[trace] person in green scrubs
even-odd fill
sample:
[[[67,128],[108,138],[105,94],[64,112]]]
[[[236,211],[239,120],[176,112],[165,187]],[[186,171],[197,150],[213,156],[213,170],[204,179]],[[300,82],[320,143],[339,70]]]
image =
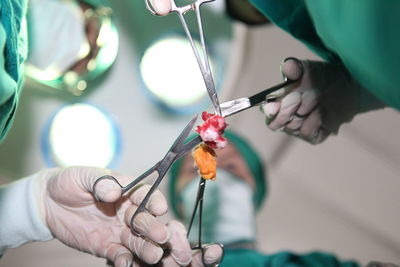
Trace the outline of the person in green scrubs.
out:
[[[281,101],[264,105],[263,110],[267,118],[267,123],[271,129],[284,131],[313,143],[320,143],[332,133],[336,134],[343,123],[351,121],[356,114],[386,107],[400,110],[400,37],[398,30],[400,23],[400,2],[395,0],[382,1],[374,0],[329,0],[325,1],[311,0],[290,0],[284,1],[262,0],[227,0],[228,12],[234,17],[251,24],[258,24],[268,20],[287,32],[321,57],[323,61],[303,61],[304,77],[300,82],[281,91]],[[283,72],[289,75],[300,70],[298,64],[290,60],[283,63]]]
[[[204,196],[203,210],[202,241],[209,243],[217,242],[223,244],[225,248],[225,254],[220,267],[315,267],[319,266],[344,267],[356,267],[360,266],[357,262],[349,260],[347,261],[341,260],[333,254],[317,251],[301,254],[287,251],[271,254],[259,253],[256,248],[257,237],[255,223],[256,212],[260,209],[267,195],[266,172],[263,162],[257,153],[244,138],[231,131],[225,131],[224,135],[228,140],[228,146],[223,149],[216,150],[218,162],[216,181],[207,181]],[[194,163],[192,155],[187,155],[171,167],[169,180],[169,193],[170,205],[175,215],[187,225],[190,221],[200,177],[194,167]],[[197,244],[199,224],[196,217],[189,238],[192,244]]]

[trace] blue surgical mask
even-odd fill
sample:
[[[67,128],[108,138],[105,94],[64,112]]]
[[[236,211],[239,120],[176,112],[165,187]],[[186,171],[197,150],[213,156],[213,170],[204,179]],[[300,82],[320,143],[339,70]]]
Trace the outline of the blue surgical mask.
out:
[[[255,240],[255,209],[253,203],[253,191],[248,183],[223,169],[218,169],[216,181],[207,181],[204,195],[203,210],[203,230],[202,240],[207,243],[216,242],[224,244],[228,244],[243,241],[251,241]],[[184,222],[188,225],[194,205],[200,177],[187,184],[182,193],[182,201],[184,212]],[[194,243],[198,243],[198,217],[195,218],[189,238],[190,242]]]

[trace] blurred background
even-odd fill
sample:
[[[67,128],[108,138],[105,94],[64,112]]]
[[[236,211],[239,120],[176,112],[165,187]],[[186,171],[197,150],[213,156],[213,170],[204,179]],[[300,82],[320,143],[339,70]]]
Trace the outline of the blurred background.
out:
[[[43,51],[33,49],[27,67],[26,83],[13,127],[5,141],[0,147],[0,182],[6,183],[26,176],[47,167],[82,164],[108,167],[135,177],[161,158],[192,115],[210,107],[199,75],[190,49],[185,41],[177,16],[154,17],[145,9],[144,1],[115,1],[108,4],[92,0],[79,3],[64,9],[65,18],[77,17],[78,22],[69,24],[69,29],[81,28],[81,36],[73,40],[77,47],[65,52],[68,57],[56,55],[61,46],[55,45]],[[258,248],[267,254],[285,250],[304,252],[315,250],[331,252],[343,259],[352,259],[364,264],[373,260],[400,264],[400,141],[400,113],[391,109],[360,115],[351,123],[342,127],[339,136],[332,137],[322,144],[314,146],[281,133],[273,133],[265,126],[264,115],[256,108],[228,118],[229,127],[247,138],[262,156],[267,166],[269,183],[269,194],[258,216]],[[251,27],[232,21],[226,16],[222,2],[218,0],[204,8],[204,28],[215,78],[221,101],[250,95],[281,81],[279,67],[282,59],[289,56],[312,59],[318,59],[302,45],[281,30],[271,25]],[[73,250],[56,241],[32,243],[15,249],[9,249],[0,261],[0,266],[106,266],[105,260]],[[31,2],[31,20],[42,13],[50,6],[45,0],[36,0]],[[28,29],[40,36],[41,23]],[[41,40],[35,40],[30,45],[39,44]],[[161,187],[167,188],[165,179]],[[52,27],[63,27],[57,24],[53,23]]]

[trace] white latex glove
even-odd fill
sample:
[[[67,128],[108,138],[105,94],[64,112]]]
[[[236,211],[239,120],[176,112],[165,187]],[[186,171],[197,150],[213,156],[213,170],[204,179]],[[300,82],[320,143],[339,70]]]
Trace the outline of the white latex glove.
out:
[[[284,131],[291,135],[297,136],[313,144],[319,143],[323,141],[332,133],[337,134],[339,128],[341,124],[351,121],[356,114],[367,111],[379,108],[383,108],[384,104],[363,88],[352,78],[343,65],[334,64],[314,61],[302,61],[303,69],[303,75],[300,81],[276,92],[272,95],[268,96],[270,98],[280,98],[280,101],[270,102],[265,104],[261,107],[266,117],[266,122],[269,128],[275,131]],[[284,60],[282,67],[282,74],[289,78],[294,79],[300,71],[301,66],[294,59]]]
[[[148,212],[138,214],[133,222],[134,232],[130,228],[130,221],[137,207],[142,201],[151,186],[145,185],[134,188],[129,195],[121,197],[121,189],[114,181],[104,180],[98,183],[94,193],[92,188],[97,178],[106,175],[112,175],[122,184],[127,184],[131,178],[113,173],[109,170],[89,167],[72,167],[65,169],[49,169],[41,171],[35,180],[39,206],[43,220],[54,236],[64,243],[73,248],[101,257],[111,260],[117,267],[138,264],[143,261],[149,264],[155,264],[165,255],[162,246],[169,248],[171,257],[178,263],[190,264],[191,258],[191,250],[185,235],[174,239],[174,226],[178,222],[171,222],[169,226],[165,225],[155,217],[166,213],[168,208],[164,196],[158,191],[154,192],[146,208]]]
[[[189,259],[185,262],[182,261],[182,257],[179,261],[175,255],[179,249],[185,248],[185,254],[190,247],[187,238],[186,239],[187,232],[185,228],[182,223],[175,221],[171,221],[168,225],[171,235],[169,242],[169,246],[171,249],[171,253],[162,259],[160,263],[156,266],[165,267],[176,267],[180,266],[201,267],[206,267],[203,263],[202,255],[200,250],[195,250],[191,251],[190,257],[191,261]],[[216,266],[213,264],[218,264],[222,260],[223,252],[219,245],[204,245],[205,249],[204,256],[204,263],[208,266]],[[146,266],[144,265],[136,265],[139,266]]]
[[[165,225],[155,217],[166,214],[168,209],[166,200],[161,192],[155,190],[146,207],[148,212],[138,214],[135,218],[133,224],[134,232],[130,227],[131,219],[138,206],[142,201],[150,188],[150,185],[137,186],[128,194],[121,197],[121,188],[112,180],[101,180],[93,191],[93,185],[98,178],[105,175],[110,175],[116,178],[120,184],[128,184],[133,178],[116,174],[106,169],[87,167],[71,167],[64,169],[48,169],[40,172],[36,181],[42,217],[53,235],[61,241],[71,247],[101,257],[111,260],[117,267],[128,266],[140,266],[144,264],[155,264],[161,260],[173,263],[177,266],[188,266],[192,260],[192,252],[186,236],[186,231],[182,224],[176,221],[172,221]],[[214,259],[215,255],[210,255],[208,259]],[[221,252],[215,262],[222,256]],[[164,249],[169,252],[164,254]]]
[[[187,236],[187,232],[183,224],[177,221],[173,220],[166,224],[169,232],[169,239],[163,247],[168,249],[161,260],[156,266],[168,267],[181,266],[204,267],[200,251],[198,250],[192,252]],[[223,253],[219,245],[206,245],[204,259],[205,263],[211,266],[215,263],[219,263],[222,257]],[[145,229],[141,230],[142,228],[149,228],[150,232],[153,230],[149,227],[145,227],[141,222],[137,224],[135,218],[135,230],[145,234]],[[129,235],[130,240],[126,240],[123,244],[127,244],[130,250],[135,251],[135,240],[132,240],[132,235]],[[125,218],[127,224],[129,224],[131,218],[136,209],[137,208],[132,208],[126,213]],[[148,266],[148,265],[140,261],[135,261],[132,266]],[[145,197],[140,195],[140,202]],[[146,222],[144,219],[143,222]]]

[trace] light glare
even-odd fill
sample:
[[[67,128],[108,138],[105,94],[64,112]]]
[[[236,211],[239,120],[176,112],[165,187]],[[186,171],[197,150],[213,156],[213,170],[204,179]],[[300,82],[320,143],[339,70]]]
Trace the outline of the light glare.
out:
[[[140,69],[143,80],[148,89],[157,97],[166,104],[172,106],[185,106],[201,99],[207,92],[198,64],[188,41],[184,38],[180,36],[175,36],[162,39],[148,48],[141,59]],[[210,63],[212,66],[212,61],[210,58]],[[196,45],[200,45],[197,41]]]
[[[84,166],[107,167],[111,162],[116,154],[117,142],[117,137],[112,124],[105,114],[95,107],[87,104],[74,104],[61,109],[54,118],[50,128],[49,140],[50,144],[50,151],[54,160],[57,165],[65,167],[70,166]]]

